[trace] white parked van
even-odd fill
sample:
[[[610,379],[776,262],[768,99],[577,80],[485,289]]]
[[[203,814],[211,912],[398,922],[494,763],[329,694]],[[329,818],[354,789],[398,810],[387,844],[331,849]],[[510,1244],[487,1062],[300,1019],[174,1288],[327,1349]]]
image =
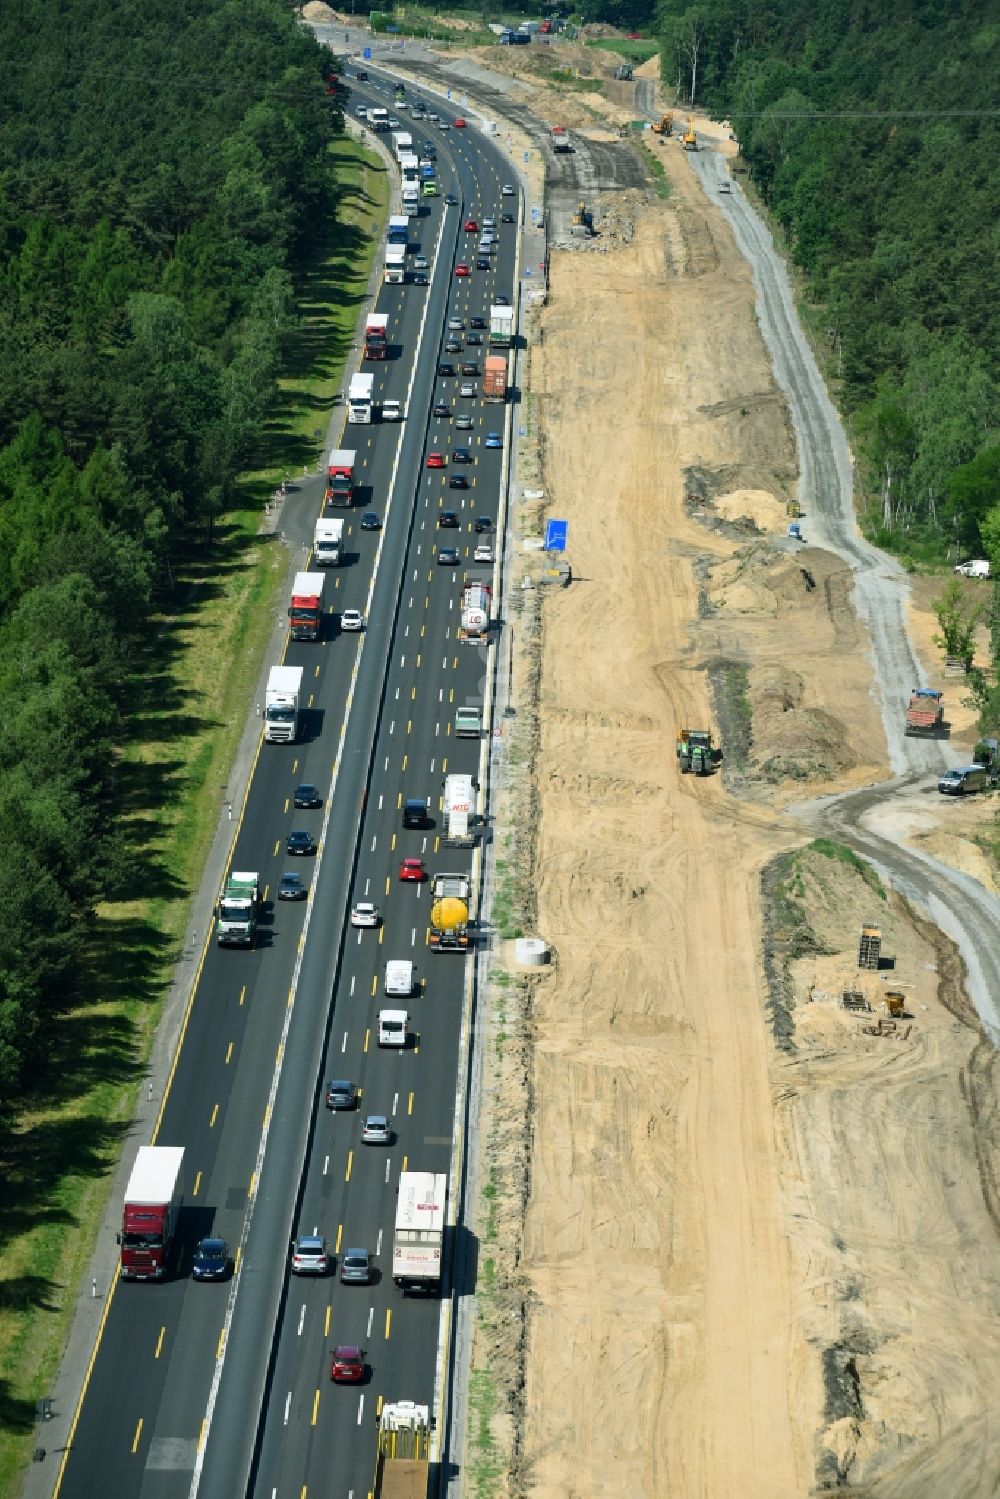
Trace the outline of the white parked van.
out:
[[[391,960],[386,963],[384,982],[384,991],[386,995],[410,997],[414,989],[414,964],[408,960]]]
[[[989,559],[969,559],[954,566],[954,573],[964,577],[988,579],[991,575],[991,567]]]
[[[407,1045],[408,1029],[408,1013],[404,1010],[386,1010],[379,1011],[377,1022],[377,1043],[379,1047],[392,1047],[403,1048]]]

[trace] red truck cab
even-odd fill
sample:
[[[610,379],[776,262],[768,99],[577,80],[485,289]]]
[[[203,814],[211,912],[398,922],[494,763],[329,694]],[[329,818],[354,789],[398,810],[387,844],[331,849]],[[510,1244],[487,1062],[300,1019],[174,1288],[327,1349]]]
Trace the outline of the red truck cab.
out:
[[[350,507],[353,501],[356,450],[338,450],[329,453],[325,497],[325,504],[338,507]]]
[[[165,1278],[183,1199],[183,1147],[140,1147],[125,1194],[121,1231],[118,1236],[120,1247],[120,1274],[123,1279],[151,1280]]]
[[[387,358],[388,346],[387,338],[388,328],[388,314],[369,314],[366,322],[364,348],[364,358],[370,360],[383,360]]]

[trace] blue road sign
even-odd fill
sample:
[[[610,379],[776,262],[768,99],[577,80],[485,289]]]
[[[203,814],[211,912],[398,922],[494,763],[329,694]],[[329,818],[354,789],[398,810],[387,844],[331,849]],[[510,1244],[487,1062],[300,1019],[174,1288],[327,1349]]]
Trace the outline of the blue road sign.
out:
[[[544,545],[544,551],[565,551],[568,531],[568,522],[564,520],[552,519],[546,522]]]
[[[363,50],[363,58],[366,60],[371,60],[372,56],[372,51],[371,47],[366,46]]]

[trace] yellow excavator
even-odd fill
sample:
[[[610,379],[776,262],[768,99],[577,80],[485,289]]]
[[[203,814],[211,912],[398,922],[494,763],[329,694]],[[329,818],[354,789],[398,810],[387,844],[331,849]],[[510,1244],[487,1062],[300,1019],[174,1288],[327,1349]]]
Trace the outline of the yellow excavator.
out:
[[[664,114],[659,122],[652,125],[652,132],[658,135],[664,136],[668,136],[672,133],[673,115],[672,111]]]
[[[695,151],[698,149],[697,140],[697,136],[694,127],[694,120],[693,115],[689,115],[687,119],[687,128],[684,133],[682,139],[683,149]]]
[[[580,201],[571,218],[570,233],[576,235],[589,236],[593,230],[593,214],[587,207],[585,201]]]

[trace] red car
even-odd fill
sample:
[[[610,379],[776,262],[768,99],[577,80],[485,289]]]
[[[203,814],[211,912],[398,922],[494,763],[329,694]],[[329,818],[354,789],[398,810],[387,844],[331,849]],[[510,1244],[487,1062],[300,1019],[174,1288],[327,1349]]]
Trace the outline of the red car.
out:
[[[333,1382],[344,1383],[358,1383],[364,1379],[365,1367],[362,1351],[355,1345],[341,1345],[332,1350],[330,1377]]]
[[[462,262],[456,263],[455,272],[455,276],[460,278],[469,276],[470,272],[468,264]]]
[[[453,122],[453,128],[466,128],[466,121],[464,117],[456,117]]]
[[[426,462],[426,467],[430,469],[443,469],[446,465],[445,455],[437,452],[430,452],[427,457]]]
[[[466,232],[474,233],[478,231],[478,223],[476,219],[470,217],[465,222],[463,227]]]
[[[418,857],[407,857],[402,860],[399,870],[399,880],[404,881],[422,882],[427,876],[423,859]]]

